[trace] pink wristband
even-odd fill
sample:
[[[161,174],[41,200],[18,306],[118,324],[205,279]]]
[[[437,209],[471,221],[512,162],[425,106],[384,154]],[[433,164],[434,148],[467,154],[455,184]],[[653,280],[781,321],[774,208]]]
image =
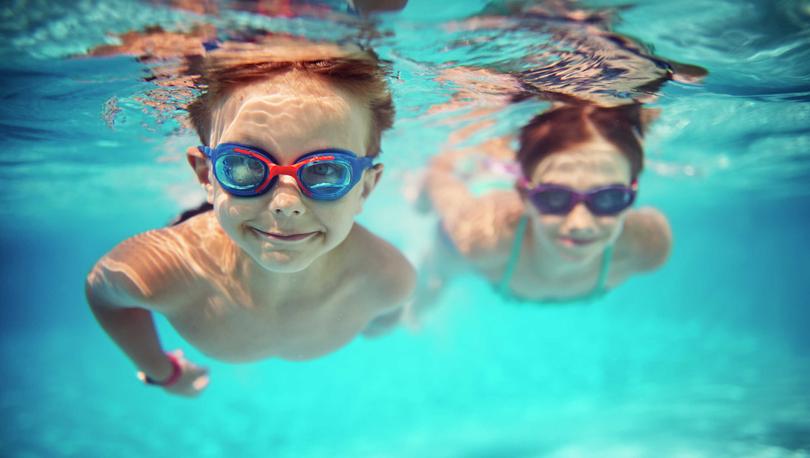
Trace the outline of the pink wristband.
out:
[[[168,387],[176,383],[180,378],[182,374],[182,368],[177,357],[171,354],[167,353],[166,354],[172,366],[172,373],[165,381],[158,381],[151,378],[142,371],[138,371],[137,375],[140,380],[146,384],[164,387]]]

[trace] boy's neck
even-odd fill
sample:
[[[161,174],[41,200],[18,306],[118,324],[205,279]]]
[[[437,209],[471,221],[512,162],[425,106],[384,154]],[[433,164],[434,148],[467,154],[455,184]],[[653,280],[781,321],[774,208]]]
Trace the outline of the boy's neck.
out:
[[[303,287],[310,291],[328,283],[328,279],[340,278],[342,270],[347,264],[345,257],[346,247],[354,231],[353,229],[347,238],[336,247],[316,259],[304,269],[296,272],[281,272],[269,270],[265,268],[231,241],[233,248],[236,252],[236,274],[247,284],[252,292],[267,297],[286,297],[291,294],[298,294]]]

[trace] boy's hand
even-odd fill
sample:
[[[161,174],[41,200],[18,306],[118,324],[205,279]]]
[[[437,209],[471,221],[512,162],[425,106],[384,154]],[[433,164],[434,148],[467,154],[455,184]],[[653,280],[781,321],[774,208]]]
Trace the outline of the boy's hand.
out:
[[[187,360],[183,355],[182,350],[176,350],[170,353],[176,358],[180,365],[182,373],[179,379],[170,386],[163,388],[167,391],[173,394],[189,397],[196,397],[208,386],[209,380],[208,371],[206,368],[198,366]]]

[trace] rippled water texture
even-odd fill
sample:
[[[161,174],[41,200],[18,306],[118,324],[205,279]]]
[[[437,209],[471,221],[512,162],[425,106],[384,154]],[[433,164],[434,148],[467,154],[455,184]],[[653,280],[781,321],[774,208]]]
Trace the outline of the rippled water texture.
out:
[[[170,8],[166,2],[108,1],[48,2],[43,0],[6,2],[0,8],[0,142],[2,289],[0,348],[0,457],[180,456],[567,457],[810,457],[810,348],[807,280],[810,276],[806,224],[810,223],[810,3],[804,1],[583,2],[596,14],[588,25],[630,37],[655,56],[703,67],[710,73],[702,82],[667,81],[656,93],[632,84],[615,89],[626,73],[609,68],[587,25],[575,26],[551,14],[514,17],[482,1],[410,1],[402,12],[377,17],[373,28],[348,13],[276,19],[251,13],[251,2],[218,3],[216,15]],[[129,364],[93,320],[83,298],[83,278],[96,259],[125,237],[163,224],[202,198],[182,155],[196,138],[180,126],[181,111],[173,108],[193,94],[166,94],[146,79],[169,61],[138,61],[132,56],[85,57],[90,48],[118,43],[117,35],[155,25],[169,31],[189,31],[194,24],[211,24],[222,30],[264,29],[328,40],[360,40],[391,62],[398,122],[383,142],[386,175],[359,220],[419,263],[435,230],[435,217],[415,210],[412,190],[429,158],[439,152],[449,133],[468,128],[482,118],[458,116],[503,100],[502,80],[485,76],[464,88],[443,77],[459,67],[493,69],[500,73],[524,74],[564,95],[578,84],[610,86],[610,97],[648,97],[660,113],[647,138],[647,169],[641,183],[640,204],[657,206],[670,219],[676,239],[672,257],[662,270],[634,279],[596,304],[546,308],[505,304],[479,277],[465,276],[451,284],[436,315],[419,332],[400,331],[377,342],[360,339],[333,355],[308,363],[270,362],[234,366],[209,360],[189,348],[165,322],[158,323],[166,348],[181,347],[211,368],[212,384],[203,397],[190,402],[139,385]],[[513,131],[549,104],[530,97],[486,114],[487,128],[472,135],[469,143]],[[560,78],[559,66],[595,72],[587,79],[578,71]],[[465,103],[453,112],[434,108],[453,99]]]

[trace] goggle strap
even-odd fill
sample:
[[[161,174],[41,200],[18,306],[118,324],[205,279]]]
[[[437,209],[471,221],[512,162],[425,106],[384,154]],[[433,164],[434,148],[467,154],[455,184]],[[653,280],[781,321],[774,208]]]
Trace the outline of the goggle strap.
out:
[[[208,158],[210,159],[213,152],[213,149],[208,146],[202,145],[201,146],[197,146],[197,149]]]

